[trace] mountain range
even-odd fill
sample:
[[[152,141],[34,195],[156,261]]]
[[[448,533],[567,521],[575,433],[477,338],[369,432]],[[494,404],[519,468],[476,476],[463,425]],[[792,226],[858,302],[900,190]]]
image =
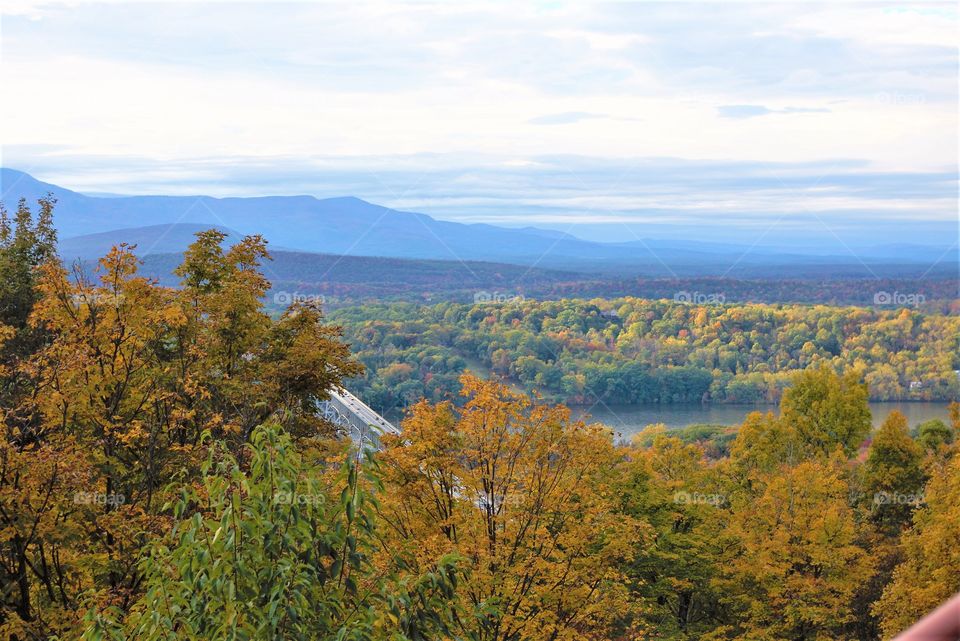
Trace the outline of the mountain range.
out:
[[[464,262],[483,261],[574,272],[661,277],[701,275],[762,278],[770,275],[864,277],[875,275],[917,278],[922,274],[956,276],[958,256],[955,248],[906,245],[867,248],[845,255],[823,255],[787,251],[781,247],[635,238],[619,243],[592,242],[561,232],[531,227],[515,228],[444,221],[419,213],[394,210],[353,197],[319,199],[312,196],[217,197],[205,196],[141,196],[89,195],[37,180],[25,172],[0,168],[0,192],[8,210],[22,197],[31,202],[50,192],[58,199],[54,220],[61,240],[61,256],[66,260],[89,260],[101,256],[118,242],[136,243],[140,254],[180,254],[199,230],[217,226],[232,238],[257,233],[265,236],[273,250],[320,254]]]

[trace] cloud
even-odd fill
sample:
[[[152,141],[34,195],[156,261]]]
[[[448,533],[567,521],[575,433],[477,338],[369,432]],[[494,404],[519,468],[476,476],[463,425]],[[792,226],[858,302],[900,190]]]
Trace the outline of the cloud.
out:
[[[732,219],[773,220],[782,211],[818,211],[829,222],[857,209],[900,220],[907,231],[911,216],[955,221],[957,139],[956,10],[946,6],[903,11],[884,4],[693,3],[530,3],[508,8],[498,3],[290,3],[281,12],[263,2],[241,3],[95,4],[51,5],[4,15],[0,86],[28,100],[6,101],[0,129],[2,164],[29,170],[52,182],[99,192],[353,195],[446,217],[578,220],[612,210],[617,219],[652,212],[713,231]]]
[[[772,114],[818,113],[830,113],[831,109],[823,108],[789,107],[778,109],[771,109],[761,105],[723,105],[716,108],[720,116],[726,118],[739,119],[743,119]]]
[[[29,170],[39,179],[79,191],[145,194],[236,196],[289,195],[308,194],[323,197],[354,195],[380,204],[433,214],[440,218],[502,223],[511,218],[519,224],[556,217],[559,222],[574,216],[638,217],[652,211],[709,228],[725,225],[730,218],[752,219],[760,224],[784,212],[810,218],[813,211],[832,224],[857,212],[870,212],[865,221],[884,219],[903,221],[905,235],[913,221],[928,220],[957,223],[956,164],[934,172],[882,172],[863,160],[853,159],[799,163],[783,162],[716,161],[634,157],[618,159],[564,155],[518,157],[486,154],[418,154],[402,156],[275,156],[270,158],[236,155],[200,159],[156,160],[140,157],[92,157],[82,152],[58,149],[39,156],[34,149],[6,148],[6,165]]]
[[[545,115],[533,118],[527,121],[529,124],[540,125],[557,125],[570,124],[590,119],[606,118],[605,114],[598,114],[587,112],[572,111],[561,113]]]

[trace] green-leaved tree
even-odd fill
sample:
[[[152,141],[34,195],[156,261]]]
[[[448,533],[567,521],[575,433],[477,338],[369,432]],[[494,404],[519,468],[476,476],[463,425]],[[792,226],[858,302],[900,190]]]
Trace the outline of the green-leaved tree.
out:
[[[289,640],[420,641],[441,638],[446,634],[450,600],[458,580],[453,557],[442,558],[425,574],[412,576],[396,565],[373,567],[371,557],[379,546],[373,514],[374,497],[367,488],[379,485],[370,465],[355,459],[347,462],[334,480],[304,462],[290,438],[277,427],[268,426],[255,429],[248,449],[249,465],[242,465],[224,448],[215,446],[207,462],[199,491],[185,485],[181,498],[170,506],[176,519],[172,532],[150,549],[141,566],[146,589],[142,598],[124,615],[113,621],[114,612],[90,613],[83,639],[89,641],[103,639],[149,641],[285,641]]]

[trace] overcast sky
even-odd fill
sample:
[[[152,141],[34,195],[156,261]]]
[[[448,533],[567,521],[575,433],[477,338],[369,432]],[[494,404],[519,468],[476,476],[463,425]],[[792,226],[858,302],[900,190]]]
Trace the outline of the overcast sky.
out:
[[[879,220],[910,232],[912,222],[941,230],[957,226],[958,18],[955,4],[636,3],[337,4],[215,3],[47,5],[12,1],[0,23],[0,138],[3,164],[79,191],[227,195],[281,194],[348,195],[457,220],[552,226],[595,237],[615,237],[618,225],[738,226],[761,230],[778,219],[847,228]]]

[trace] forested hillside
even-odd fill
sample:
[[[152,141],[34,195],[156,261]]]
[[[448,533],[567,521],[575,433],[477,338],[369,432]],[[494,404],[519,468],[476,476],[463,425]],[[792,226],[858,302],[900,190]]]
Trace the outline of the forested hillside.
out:
[[[902,309],[793,305],[691,304],[630,298],[608,300],[514,301],[496,304],[370,305],[333,311],[332,318],[344,326],[346,338],[367,372],[354,386],[376,407],[388,409],[408,405],[423,396],[435,401],[453,397],[459,388],[457,378],[465,369],[496,375],[524,389],[565,403],[665,403],[708,400],[720,402],[777,402],[794,373],[814,365],[861,372],[875,400],[955,400],[960,397],[960,316]]]
[[[323,301],[326,308],[353,306],[371,302],[466,303],[485,292],[492,296],[520,297],[541,300],[568,298],[606,298],[633,297],[659,299],[711,291],[730,303],[814,303],[838,305],[872,305],[878,292],[915,292],[924,311],[960,311],[956,301],[959,282],[956,278],[930,275],[925,278],[843,278],[834,273],[808,279],[780,278],[770,270],[763,279],[707,278],[654,278],[588,274],[491,262],[367,257],[271,250],[271,261],[263,268],[272,283],[266,304],[274,311],[283,311],[285,297],[307,297]],[[144,257],[143,273],[158,279],[162,285],[176,286],[179,281],[174,271],[182,260],[182,253],[158,253],[153,242],[138,247],[154,249]],[[89,272],[96,267],[96,260],[86,260],[85,267]],[[94,246],[99,247],[105,241],[98,238]]]

